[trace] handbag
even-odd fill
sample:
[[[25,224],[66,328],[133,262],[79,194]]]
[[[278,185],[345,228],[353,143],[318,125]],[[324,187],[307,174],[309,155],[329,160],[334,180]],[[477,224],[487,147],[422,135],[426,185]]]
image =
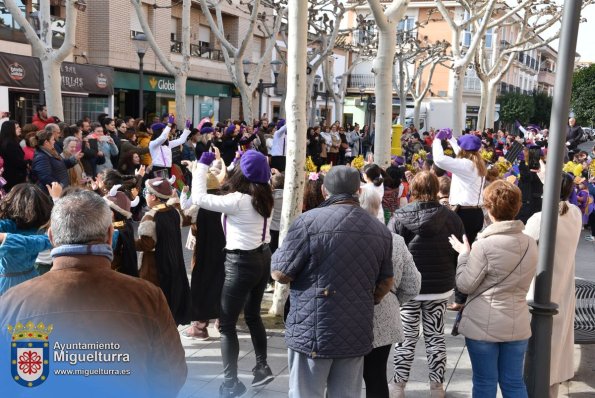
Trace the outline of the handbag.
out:
[[[458,312],[456,316],[455,321],[451,333],[452,336],[456,336],[459,335],[458,329],[461,321],[463,312],[466,306],[476,298],[481,296],[487,291],[495,287],[507,279],[520,265],[525,257],[529,247],[529,242],[525,251],[519,262],[513,269],[506,277],[487,288],[477,295],[468,300],[462,308]]]

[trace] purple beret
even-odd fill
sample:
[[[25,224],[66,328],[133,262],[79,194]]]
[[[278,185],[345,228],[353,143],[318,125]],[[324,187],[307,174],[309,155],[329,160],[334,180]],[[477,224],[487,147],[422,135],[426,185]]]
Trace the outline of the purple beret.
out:
[[[214,129],[212,127],[208,126],[206,127],[202,127],[200,131],[200,135],[212,133],[214,132]]]
[[[204,122],[202,125],[202,127],[213,127],[213,124],[210,122]]]
[[[466,151],[478,151],[481,147],[481,142],[480,138],[472,134],[468,134],[461,136],[459,139],[458,144],[460,148]]]
[[[286,122],[285,119],[279,119],[276,125],[276,128],[279,129],[284,126]]]
[[[251,182],[256,183],[268,183],[271,177],[271,171],[266,157],[260,152],[253,150],[248,150],[241,156],[240,163],[240,168],[245,177]]]
[[[405,158],[401,156],[393,156],[392,159],[392,161],[398,165],[403,165],[405,162]]]
[[[150,128],[152,131],[163,130],[166,126],[165,124],[161,123],[153,123]]]
[[[235,124],[231,124],[233,125],[228,126],[225,131],[226,134],[230,135],[234,133],[236,128]]]

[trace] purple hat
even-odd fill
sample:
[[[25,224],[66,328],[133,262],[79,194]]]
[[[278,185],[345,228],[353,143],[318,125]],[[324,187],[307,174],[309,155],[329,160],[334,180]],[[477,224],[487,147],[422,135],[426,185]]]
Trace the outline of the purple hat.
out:
[[[204,122],[201,127],[201,128],[204,127],[213,127],[213,124],[210,122]]]
[[[392,158],[393,162],[400,166],[404,164],[405,162],[405,158],[401,156],[393,156]]]
[[[225,131],[226,134],[230,135],[234,133],[236,128],[235,124],[231,124],[233,125],[228,126]]]
[[[285,119],[279,119],[276,125],[276,128],[279,129],[284,126],[286,122]]]
[[[251,182],[256,183],[268,183],[271,177],[271,171],[266,157],[260,152],[253,150],[248,150],[241,156],[240,163],[240,168],[245,177]]]
[[[155,123],[151,125],[150,129],[153,131],[163,130],[166,126],[165,124],[161,123]]]
[[[202,127],[200,131],[201,136],[202,135],[212,133],[214,132],[214,129],[212,127],[208,126],[206,127]]]
[[[481,142],[480,138],[474,135],[470,134],[462,135],[459,139],[458,144],[460,148],[466,151],[478,151],[481,147]]]

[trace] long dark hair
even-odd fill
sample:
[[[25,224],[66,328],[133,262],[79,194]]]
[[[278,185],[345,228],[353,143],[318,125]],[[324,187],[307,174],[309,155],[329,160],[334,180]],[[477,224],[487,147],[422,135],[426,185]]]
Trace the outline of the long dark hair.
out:
[[[370,181],[372,181],[375,186],[379,186],[383,184],[384,180],[381,169],[378,165],[374,164],[369,164],[365,166],[364,165],[363,171],[364,173]]]
[[[563,216],[568,212],[569,208],[566,202],[570,196],[574,187],[574,181],[573,176],[569,174],[564,172],[562,175],[561,189],[560,196],[559,215]]]
[[[13,142],[18,144],[18,137],[16,133],[16,127],[18,123],[13,120],[8,120],[3,123],[0,129],[0,148],[5,148],[7,144]]]
[[[37,185],[26,183],[22,183],[14,186],[5,198],[0,203],[0,219],[9,219],[15,222],[17,228],[23,230],[38,229],[45,225],[49,221],[53,204],[49,196],[40,189]]]
[[[269,218],[271,215],[274,204],[273,192],[269,183],[254,183],[249,181],[244,175],[240,168],[236,167],[234,171],[222,188],[222,192],[225,194],[236,192],[238,192],[252,196],[251,202],[253,207],[262,217]]]

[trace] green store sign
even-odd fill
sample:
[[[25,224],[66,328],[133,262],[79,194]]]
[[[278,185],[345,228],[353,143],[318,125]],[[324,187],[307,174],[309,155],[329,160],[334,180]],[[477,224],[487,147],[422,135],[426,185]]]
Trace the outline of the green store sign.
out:
[[[215,97],[231,97],[231,88],[229,85],[188,79],[186,85],[187,95],[197,95]],[[175,94],[175,79],[168,77],[145,74],[143,80],[143,89],[146,91],[168,93]],[[114,88],[119,89],[139,90],[139,75],[134,73],[115,71],[114,74]]]

